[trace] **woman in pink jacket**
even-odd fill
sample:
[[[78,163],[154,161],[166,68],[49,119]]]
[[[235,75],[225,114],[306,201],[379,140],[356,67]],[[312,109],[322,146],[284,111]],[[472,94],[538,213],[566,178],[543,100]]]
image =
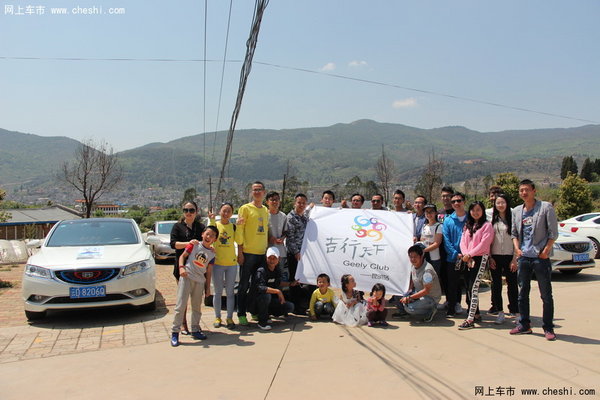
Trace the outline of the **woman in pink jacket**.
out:
[[[469,304],[469,311],[467,319],[457,328],[461,330],[475,328],[474,322],[481,320],[478,304],[479,285],[486,268],[492,242],[494,238],[494,231],[490,222],[486,220],[485,208],[482,202],[475,200],[469,207],[466,221],[461,239],[460,246],[461,254],[457,255],[468,267],[468,277],[467,300]]]

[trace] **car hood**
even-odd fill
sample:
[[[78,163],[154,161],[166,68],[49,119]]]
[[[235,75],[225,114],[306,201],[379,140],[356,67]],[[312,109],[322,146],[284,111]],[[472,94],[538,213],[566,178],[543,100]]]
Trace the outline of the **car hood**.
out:
[[[589,240],[587,237],[561,231],[559,231],[559,235],[556,241],[556,242],[560,244],[561,243],[582,242],[589,242]]]
[[[168,243],[170,243],[170,234],[157,234],[156,236],[163,242]]]
[[[39,252],[29,258],[28,263],[39,266],[54,269],[69,267],[73,268],[125,266],[135,262],[150,259],[151,255],[147,246],[138,244],[132,245],[94,246],[54,247],[42,247]]]

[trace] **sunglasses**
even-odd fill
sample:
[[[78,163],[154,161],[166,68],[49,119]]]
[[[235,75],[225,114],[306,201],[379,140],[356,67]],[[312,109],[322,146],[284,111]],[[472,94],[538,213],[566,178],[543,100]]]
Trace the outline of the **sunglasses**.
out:
[[[452,205],[453,204],[457,203],[461,203],[464,201],[461,199],[457,199],[455,200],[451,200]]]
[[[183,208],[183,212],[186,213],[195,213],[196,211],[196,209],[192,208]]]

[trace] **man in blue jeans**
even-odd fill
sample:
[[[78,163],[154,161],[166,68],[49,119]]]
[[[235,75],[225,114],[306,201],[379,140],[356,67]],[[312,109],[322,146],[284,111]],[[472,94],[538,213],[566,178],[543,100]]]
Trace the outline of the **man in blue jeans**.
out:
[[[553,318],[554,310],[551,281],[551,275],[552,269],[550,259],[553,245],[558,236],[558,228],[556,215],[553,206],[549,203],[535,199],[536,190],[535,185],[531,180],[525,179],[519,183],[519,195],[525,204],[515,207],[513,211],[512,234],[514,247],[518,260],[518,272],[519,292],[518,299],[520,318],[516,327],[511,330],[509,334],[531,334],[530,308],[529,293],[530,295],[532,273],[535,273],[543,304],[543,325],[544,335],[547,340],[555,340]]]

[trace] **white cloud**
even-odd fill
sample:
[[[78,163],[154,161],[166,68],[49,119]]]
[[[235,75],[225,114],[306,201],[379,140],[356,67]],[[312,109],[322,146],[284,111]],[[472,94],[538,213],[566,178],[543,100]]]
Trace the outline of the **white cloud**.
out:
[[[354,60],[347,65],[350,67],[361,67],[366,66],[369,64],[365,61],[361,60],[362,61]]]
[[[414,98],[405,98],[407,99],[397,100],[393,102],[392,107],[396,109],[403,108],[413,107],[417,106],[417,100]]]
[[[331,62],[326,64],[319,70],[324,71],[332,71],[336,69],[336,67],[335,63]]]

